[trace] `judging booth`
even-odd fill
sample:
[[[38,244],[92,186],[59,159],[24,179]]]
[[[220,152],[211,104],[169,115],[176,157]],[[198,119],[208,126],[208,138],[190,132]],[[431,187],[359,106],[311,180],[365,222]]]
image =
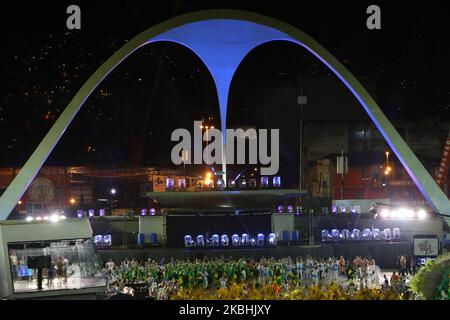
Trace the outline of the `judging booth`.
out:
[[[13,220],[0,222],[0,299],[11,299],[68,298],[73,296],[84,299],[95,299],[97,293],[105,292],[105,281],[102,272],[102,266],[96,255],[92,239],[92,230],[88,219],[59,219],[55,216],[48,219],[39,221]]]

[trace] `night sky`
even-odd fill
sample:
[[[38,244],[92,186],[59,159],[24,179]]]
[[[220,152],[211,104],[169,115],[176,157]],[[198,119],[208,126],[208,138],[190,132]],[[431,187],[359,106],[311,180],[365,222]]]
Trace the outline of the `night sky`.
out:
[[[174,16],[203,9],[224,8],[249,10],[280,19],[301,29],[323,45],[355,75],[376,81],[377,93],[375,98],[392,123],[406,120],[419,122],[425,118],[450,119],[450,47],[449,6],[446,2],[430,1],[423,6],[411,1],[344,1],[88,1],[53,1],[25,2],[2,4],[0,24],[2,39],[0,67],[0,166],[21,166],[26,160],[82,84],[101,64],[127,41],[145,29]],[[212,116],[211,124],[219,127],[218,107],[212,79],[202,62],[185,48],[171,43],[156,43],[141,49],[111,73],[87,101],[48,160],[47,165],[99,164],[120,166],[135,165],[166,165],[170,156],[170,133],[175,128],[192,126],[192,121]],[[257,48],[244,60],[232,84],[228,120],[230,126],[253,125],[257,122],[255,96],[261,84],[294,86],[298,77],[334,77],[322,64],[303,49],[287,43],[270,43]],[[382,30],[371,31],[366,28],[366,7],[376,3],[382,8]],[[66,7],[77,3],[82,9],[82,30],[66,30]]]

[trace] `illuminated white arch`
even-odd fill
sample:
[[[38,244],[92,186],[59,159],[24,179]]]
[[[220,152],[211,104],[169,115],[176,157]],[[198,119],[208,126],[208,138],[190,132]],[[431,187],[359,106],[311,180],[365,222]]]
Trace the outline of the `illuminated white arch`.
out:
[[[158,41],[169,41],[179,43],[189,48],[198,55],[210,71],[216,86],[219,103],[222,129],[226,128],[226,115],[230,83],[238,66],[249,52],[257,46],[270,41],[281,40],[293,42],[305,48],[332,70],[354,95],[373,121],[421,192],[436,212],[443,214],[450,214],[450,201],[436,183],[382,112],[374,100],[355,77],[335,58],[322,46],[306,34],[294,27],[275,19],[249,12],[233,10],[207,10],[180,16],[159,24],[141,33],[127,43],[104,63],[85,83],[68,105],[0,199],[0,220],[6,219],[25,192],[43,164],[85,101],[106,76],[127,57],[146,44]],[[225,158],[222,170],[226,172]]]

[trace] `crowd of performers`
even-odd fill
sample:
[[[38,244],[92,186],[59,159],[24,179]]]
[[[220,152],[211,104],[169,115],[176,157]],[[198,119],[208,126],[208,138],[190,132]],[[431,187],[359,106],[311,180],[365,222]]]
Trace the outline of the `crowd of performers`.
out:
[[[105,273],[107,280],[107,289],[109,294],[124,294],[135,297],[139,293],[150,299],[167,300],[179,289],[187,288],[192,289],[215,290],[237,284],[244,284],[248,287],[257,288],[268,285],[272,285],[280,290],[287,290],[298,287],[321,286],[331,283],[347,283],[356,289],[378,287],[383,283],[380,270],[376,265],[375,260],[369,257],[356,257],[351,261],[343,257],[337,258],[316,259],[310,256],[296,259],[287,258],[277,259],[273,258],[249,259],[196,259],[192,261],[171,259],[167,264],[163,261],[157,262],[151,259],[147,261],[127,260],[117,264],[111,260],[105,264]]]

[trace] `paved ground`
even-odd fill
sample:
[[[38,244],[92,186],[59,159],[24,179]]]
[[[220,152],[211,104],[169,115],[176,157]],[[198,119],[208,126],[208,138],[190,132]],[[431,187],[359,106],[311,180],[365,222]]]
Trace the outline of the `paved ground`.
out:
[[[370,287],[375,287],[380,288],[383,283],[385,274],[387,278],[390,282],[391,275],[392,277],[393,272],[397,272],[397,270],[380,270],[377,277],[375,277],[374,282],[369,284]],[[346,276],[341,276],[341,274],[338,278],[337,282],[346,287],[350,284],[351,280],[348,280]],[[327,286],[331,283],[332,279],[324,278],[326,279],[320,280],[319,281],[319,285],[323,286]],[[304,282],[305,285],[309,285],[313,283],[314,282],[310,279],[305,279]],[[359,287],[359,281],[353,279],[353,283],[358,287]],[[408,275],[406,283],[408,283],[410,279],[410,275],[409,277]]]
[[[93,278],[95,277],[87,278],[69,278],[67,282],[59,281],[55,278],[52,285],[48,285],[46,279],[44,279],[43,284],[42,290],[38,290],[36,278],[30,281],[25,280],[14,281],[14,289],[16,293],[32,292],[37,291],[60,290],[67,289],[74,289],[94,287],[104,286],[104,281],[103,277]]]

